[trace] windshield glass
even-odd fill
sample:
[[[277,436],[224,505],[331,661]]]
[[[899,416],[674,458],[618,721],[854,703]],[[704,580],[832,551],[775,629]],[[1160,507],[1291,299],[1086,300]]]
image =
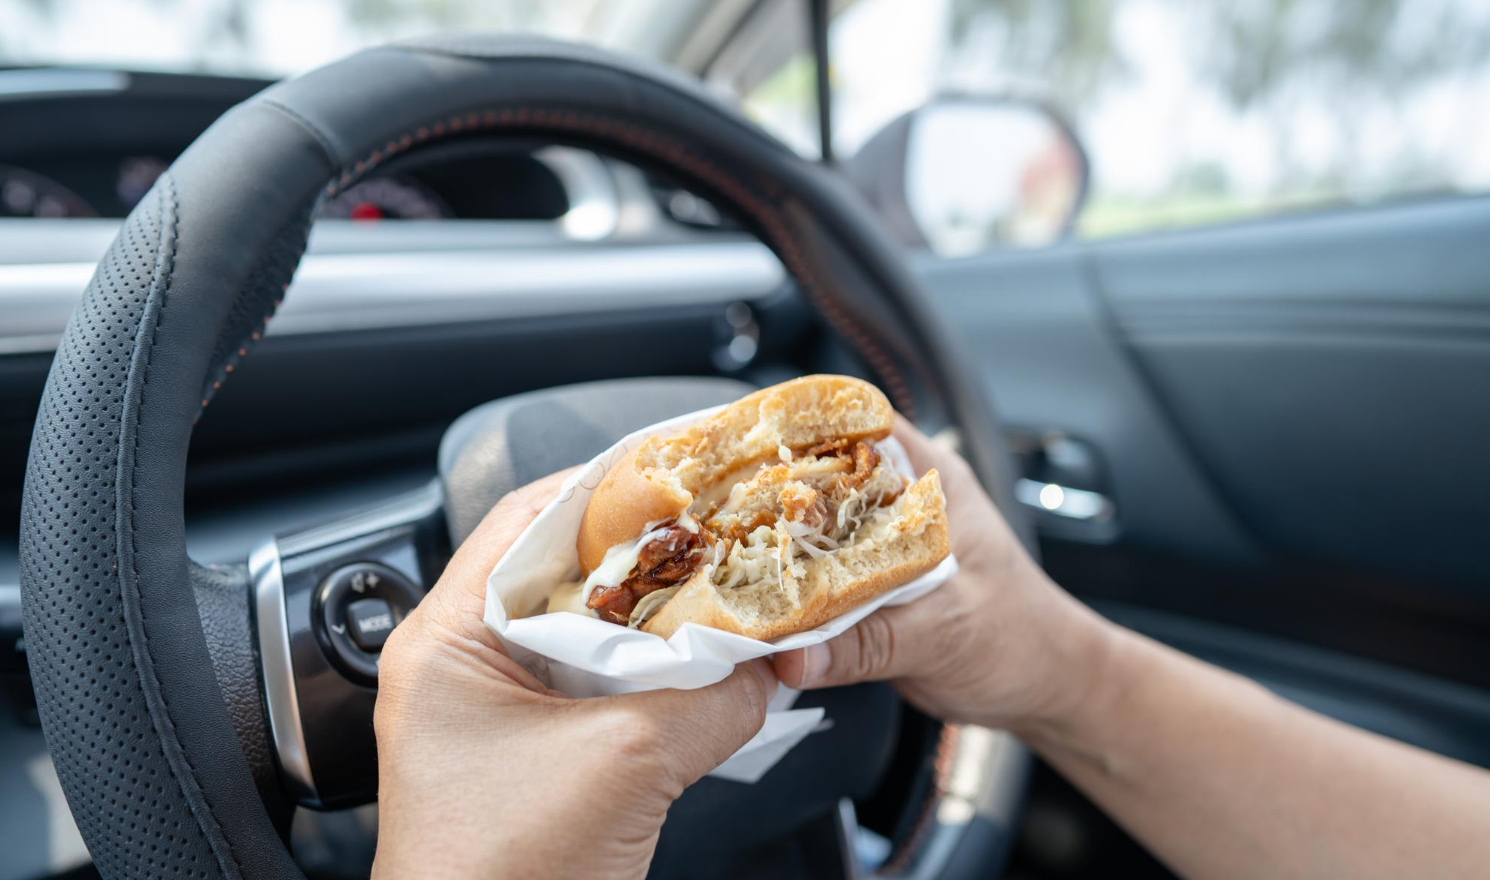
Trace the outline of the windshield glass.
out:
[[[303,72],[370,45],[443,31],[533,32],[596,43],[639,54],[658,56],[665,51],[666,24],[698,4],[691,0],[329,0],[0,0],[0,66],[81,65],[169,71],[278,76]]]

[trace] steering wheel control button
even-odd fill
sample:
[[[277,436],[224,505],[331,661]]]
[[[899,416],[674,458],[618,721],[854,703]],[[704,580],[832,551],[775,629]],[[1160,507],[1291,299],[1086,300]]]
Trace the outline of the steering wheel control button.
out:
[[[379,652],[395,626],[392,609],[387,600],[376,598],[354,600],[347,608],[346,627],[353,641],[362,651]]]
[[[335,665],[350,679],[365,684],[376,684],[380,652],[392,630],[418,605],[424,593],[409,577],[386,565],[372,562],[359,562],[342,566],[325,577],[317,590],[312,617],[320,645]]]

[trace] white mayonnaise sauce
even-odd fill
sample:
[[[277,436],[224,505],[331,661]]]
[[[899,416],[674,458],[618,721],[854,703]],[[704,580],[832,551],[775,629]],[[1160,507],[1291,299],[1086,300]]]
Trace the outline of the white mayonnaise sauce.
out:
[[[586,603],[596,587],[613,587],[622,583],[636,566],[641,549],[648,543],[664,534],[667,529],[653,528],[637,539],[626,543],[615,545],[608,549],[600,564],[584,582],[580,591],[581,604]]]

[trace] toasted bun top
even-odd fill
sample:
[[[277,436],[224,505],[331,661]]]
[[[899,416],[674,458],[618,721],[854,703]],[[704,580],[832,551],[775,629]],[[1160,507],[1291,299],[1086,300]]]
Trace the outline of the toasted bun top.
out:
[[[609,547],[639,538],[648,523],[676,517],[686,509],[700,491],[748,467],[776,457],[781,446],[796,451],[832,440],[879,440],[889,435],[895,415],[886,395],[868,382],[841,375],[808,375],[752,393],[675,435],[649,438],[611,467],[592,495],[582,519],[577,542],[579,561],[586,576],[600,563]]]
[[[692,501],[692,496],[680,490],[669,481],[655,478],[640,471],[635,464],[639,446],[619,460],[605,475],[593,493],[582,517],[577,540],[577,550],[583,572],[586,577],[599,565],[610,547],[639,538],[647,523],[674,518],[684,511]]]

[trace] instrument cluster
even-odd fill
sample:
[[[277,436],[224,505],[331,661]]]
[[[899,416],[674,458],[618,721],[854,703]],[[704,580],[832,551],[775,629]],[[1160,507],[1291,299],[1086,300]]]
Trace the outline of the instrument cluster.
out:
[[[394,220],[492,219],[555,219],[569,210],[568,195],[552,170],[529,154],[501,153],[493,155],[456,156],[447,161],[372,176],[318,205],[315,218],[371,223]],[[123,218],[135,207],[170,164],[167,158],[155,155],[128,155],[61,158],[29,157],[12,160],[0,155],[0,218],[68,219],[75,218]]]

